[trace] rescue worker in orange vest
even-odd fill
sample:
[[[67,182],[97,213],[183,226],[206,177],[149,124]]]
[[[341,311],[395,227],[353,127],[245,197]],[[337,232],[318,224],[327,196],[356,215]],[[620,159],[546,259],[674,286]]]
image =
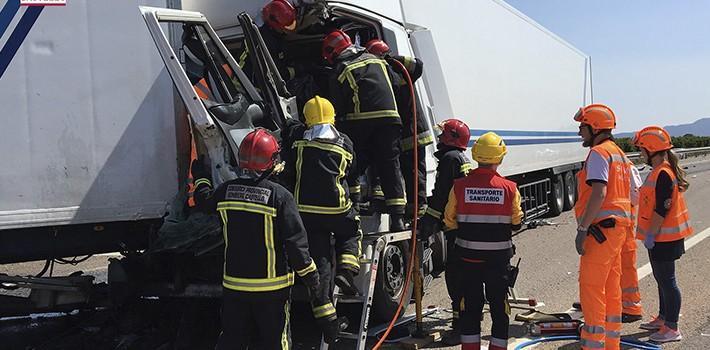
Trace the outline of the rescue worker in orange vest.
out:
[[[402,125],[390,77],[394,75],[390,66],[384,59],[377,57],[354,45],[348,35],[340,29],[330,33],[325,37],[322,46],[322,56],[335,68],[330,87],[331,94],[329,98],[334,105],[337,115],[337,127],[352,139],[358,159],[356,169],[348,178],[351,197],[356,204],[360,202],[359,178],[372,162],[375,166],[382,184],[387,211],[390,215],[390,231],[404,231],[404,215],[406,202],[402,175],[399,162],[401,133]]]
[[[626,238],[621,251],[621,275],[620,279],[621,283],[622,299],[622,323],[629,323],[636,322],[642,319],[643,311],[638,283],[638,276],[636,263],[637,259],[636,226],[639,197],[639,189],[642,184],[642,180],[638,170],[633,163],[629,162],[629,167],[631,171],[631,197],[632,225],[628,227],[626,234]]]
[[[497,169],[507,151],[502,138],[493,132],[488,132],[477,139],[472,148],[472,157],[479,165],[462,178],[456,179],[450,192],[444,215],[445,230],[455,230],[455,243],[456,255],[460,260],[460,279],[466,282],[461,284],[465,305],[460,317],[462,350],[479,350],[481,339],[480,325],[484,303],[488,301],[493,322],[489,350],[502,350],[507,348],[510,309],[507,299],[508,288],[512,283],[509,272],[510,260],[514,253],[514,247],[512,241],[512,231],[520,228],[523,216],[520,194],[515,183],[499,175]]]
[[[470,129],[463,121],[455,119],[448,119],[436,126],[441,132],[438,137],[437,150],[434,154],[438,161],[436,172],[436,179],[430,200],[424,216],[419,221],[421,239],[425,239],[441,229],[443,215],[454,180],[465,176],[472,168],[471,162],[464,153],[468,146],[470,138]],[[443,337],[442,342],[446,345],[456,345],[460,343],[460,315],[463,298],[459,281],[460,270],[459,266],[460,262],[456,255],[454,230],[446,232],[447,259],[445,269],[445,278],[447,291],[452,301],[452,330]]]
[[[678,327],[678,320],[681,304],[681,293],[676,283],[675,268],[675,260],[679,259],[685,251],[684,239],[693,233],[683,193],[688,189],[689,184],[685,177],[685,173],[678,164],[678,159],[672,151],[671,136],[659,126],[649,126],[639,131],[634,138],[634,145],[640,149],[642,156],[652,168],[640,190],[639,218],[637,230],[637,238],[643,241],[649,253],[649,257],[654,277],[658,285],[659,299],[659,313],[652,321],[639,325],[642,329],[658,331],[650,336],[651,340],[657,342],[679,341],[683,338]]]
[[[621,250],[626,238],[627,231],[632,224],[631,217],[631,197],[629,160],[613,140],[611,132],[616,126],[616,117],[610,108],[601,104],[593,104],[581,108],[573,118],[580,123],[579,133],[583,141],[583,146],[591,148],[583,168],[578,174],[578,188],[579,198],[574,207],[578,225],[575,240],[576,251],[580,254],[579,291],[585,323],[581,330],[581,344],[583,349],[620,349],[621,313],[622,313],[620,280],[621,272]]]
[[[219,213],[222,220],[225,245],[223,280],[222,331],[216,349],[246,349],[255,343],[262,349],[290,349],[289,309],[290,305],[290,289],[294,282],[294,269],[304,282],[313,297],[319,291],[319,278],[316,265],[309,254],[307,236],[293,198],[289,191],[267,178],[273,171],[279,150],[278,141],[264,129],[258,128],[248,134],[241,143],[238,156],[241,173],[238,178],[225,182],[214,191],[206,173],[202,172],[200,166],[193,166],[198,184],[195,195],[198,205],[206,211]]]
[[[306,103],[303,112],[305,120],[305,127],[300,122],[288,123],[282,134],[292,134],[282,139],[287,140],[284,144],[289,153],[285,175],[289,188],[293,189],[294,197],[302,219],[307,231],[311,255],[316,262],[319,271],[321,288],[313,304],[313,312],[317,322],[326,330],[336,329],[329,327],[330,321],[337,318],[336,311],[332,303],[333,281],[338,285],[344,294],[357,295],[358,291],[353,278],[360,271],[361,239],[360,220],[349,199],[346,178],[354,161],[353,145],[348,136],[338,131],[334,125],[335,110],[328,100],[316,95]],[[331,343],[337,334],[324,332],[326,342]],[[332,258],[334,247],[337,259]],[[337,263],[336,267],[331,266],[334,259]],[[334,238],[334,246],[330,241]]]

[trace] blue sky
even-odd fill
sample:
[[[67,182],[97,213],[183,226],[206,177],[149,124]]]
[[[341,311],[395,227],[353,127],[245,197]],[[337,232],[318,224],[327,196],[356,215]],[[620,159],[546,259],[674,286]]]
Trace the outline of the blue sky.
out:
[[[535,0],[506,0],[508,3],[592,57],[594,100],[599,103],[605,103],[613,108],[619,120],[619,131],[633,131],[650,124],[667,125],[689,123],[704,117],[710,117],[710,1],[702,0]]]

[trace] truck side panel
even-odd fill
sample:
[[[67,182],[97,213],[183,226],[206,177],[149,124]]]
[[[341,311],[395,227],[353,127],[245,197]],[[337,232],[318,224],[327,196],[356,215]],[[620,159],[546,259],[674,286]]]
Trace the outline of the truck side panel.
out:
[[[92,0],[68,2],[66,7],[44,7],[0,81],[0,106],[3,124],[0,140],[0,164],[4,165],[0,177],[0,230],[40,226],[148,219],[162,217],[168,202],[178,190],[176,123],[172,84],[138,10],[139,4],[167,7],[166,0],[124,1]],[[22,6],[7,31],[12,31],[26,9]]]
[[[518,174],[583,161],[584,150],[578,142],[576,125],[571,117],[582,104],[589,103],[588,57],[516,10],[499,0],[445,1],[432,6],[429,0],[408,0],[402,2],[406,22],[425,27],[431,31],[443,74],[453,115],[435,115],[436,119],[441,120],[453,117],[465,120],[472,130],[472,140],[487,130],[497,130],[511,147],[501,170],[505,175]],[[437,101],[433,101],[435,114]],[[446,101],[438,101],[445,106]],[[439,108],[443,112],[449,108]]]

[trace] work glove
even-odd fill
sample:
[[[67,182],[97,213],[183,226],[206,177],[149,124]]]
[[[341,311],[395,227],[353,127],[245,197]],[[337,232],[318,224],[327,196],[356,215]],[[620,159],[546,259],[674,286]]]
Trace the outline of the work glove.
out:
[[[318,271],[313,271],[301,277],[302,280],[308,290],[311,301],[316,298],[320,289],[320,277]]]
[[[587,231],[580,231],[578,230],[576,234],[575,240],[575,244],[576,250],[580,256],[584,255],[585,251],[584,250],[584,243],[587,235]]]
[[[326,317],[315,320],[323,332],[323,339],[325,343],[329,344],[333,344],[336,340],[340,332],[344,330],[348,327],[348,319],[345,317],[337,317],[335,314],[330,317]]]
[[[648,234],[647,234],[644,239],[643,243],[645,247],[649,250],[653,248],[655,245],[655,236]]]

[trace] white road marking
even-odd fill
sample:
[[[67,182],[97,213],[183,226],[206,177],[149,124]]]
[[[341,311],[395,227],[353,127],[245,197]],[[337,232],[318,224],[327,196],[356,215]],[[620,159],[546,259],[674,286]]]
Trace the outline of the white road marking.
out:
[[[710,236],[710,226],[704,230],[694,235],[689,239],[686,240],[685,245],[685,249],[688,250],[694,246]],[[637,269],[639,281],[652,273],[650,262],[642,266]],[[516,338],[517,339],[508,346],[513,347],[536,338]],[[537,347],[537,344],[527,347],[530,349]],[[709,334],[703,336],[710,336]]]

